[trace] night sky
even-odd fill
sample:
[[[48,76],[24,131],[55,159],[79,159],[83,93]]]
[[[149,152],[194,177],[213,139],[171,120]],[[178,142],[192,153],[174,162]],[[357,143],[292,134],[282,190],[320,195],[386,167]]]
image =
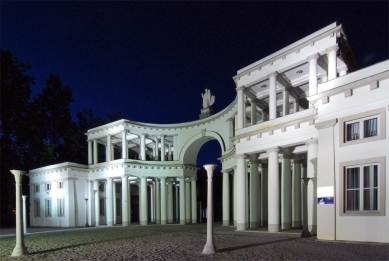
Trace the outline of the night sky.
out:
[[[126,118],[149,123],[175,123],[197,120],[202,106],[201,94],[207,87],[216,98],[213,108],[217,113],[234,101],[236,93],[233,77],[238,70],[336,21],[343,26],[352,49],[361,68],[388,59],[388,40],[389,8],[388,1],[374,2],[354,1],[340,2],[330,1],[252,2],[113,2],[109,1],[73,2],[68,1],[50,2],[21,2],[1,1],[1,48],[10,51],[24,63],[30,62],[31,68],[29,74],[34,77],[36,84],[32,87],[33,95],[45,87],[45,81],[50,73],[58,74],[63,82],[72,88],[74,101],[71,108],[73,115],[84,107],[93,109],[97,115],[107,120],[106,113],[114,114],[121,110]],[[201,150],[206,152],[208,146],[218,146],[207,143]]]

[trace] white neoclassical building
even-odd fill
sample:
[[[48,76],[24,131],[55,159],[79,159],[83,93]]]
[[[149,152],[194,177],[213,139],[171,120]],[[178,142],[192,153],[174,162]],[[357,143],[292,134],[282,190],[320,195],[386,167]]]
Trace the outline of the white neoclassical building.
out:
[[[212,138],[218,140],[222,153],[221,158],[223,177],[223,225],[234,225],[239,231],[266,225],[271,233],[302,226],[304,212],[309,231],[320,239],[389,242],[389,180],[387,167],[389,163],[389,60],[363,69],[359,69],[342,26],[334,23],[238,71],[234,78],[238,98],[222,111],[196,121],[179,124],[151,124],[122,120],[91,129],[87,131],[89,165],[82,165],[69,162],[30,170],[30,214],[31,226],[92,226],[121,224],[125,227],[135,220],[146,226],[150,222],[165,224],[178,220],[181,224],[197,222],[196,167],[197,154],[202,145]],[[307,198],[303,199],[302,177],[309,181],[306,190]]]

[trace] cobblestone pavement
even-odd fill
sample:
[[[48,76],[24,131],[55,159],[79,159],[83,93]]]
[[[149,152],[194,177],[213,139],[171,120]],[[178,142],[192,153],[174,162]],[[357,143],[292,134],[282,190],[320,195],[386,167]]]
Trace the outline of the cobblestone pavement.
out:
[[[213,255],[203,255],[202,251],[206,242],[206,224],[189,224],[184,226],[178,225],[152,225],[146,226],[132,225],[128,227],[102,227],[60,231],[48,233],[37,233],[25,235],[25,244],[30,254],[22,257],[10,257],[15,244],[15,237],[0,237],[0,260],[389,260],[389,244],[334,242],[320,241],[315,238],[301,238],[299,233],[270,233],[257,231],[253,232],[236,232],[234,227],[225,227],[215,223],[215,242],[218,252]]]

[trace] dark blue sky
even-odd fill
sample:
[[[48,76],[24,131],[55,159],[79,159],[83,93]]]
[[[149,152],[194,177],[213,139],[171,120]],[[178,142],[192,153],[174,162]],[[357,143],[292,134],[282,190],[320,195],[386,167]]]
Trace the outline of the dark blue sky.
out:
[[[208,87],[216,98],[214,110],[219,112],[234,100],[236,92],[232,78],[238,70],[336,21],[343,24],[347,37],[361,68],[388,59],[388,38],[389,10],[388,1],[374,2],[351,1],[343,2],[328,1],[252,2],[115,2],[108,1],[74,2],[67,1],[49,2],[21,2],[1,1],[1,48],[10,51],[23,62],[30,62],[32,67],[29,74],[35,78],[36,84],[33,88],[33,93],[40,91],[50,73],[58,74],[64,83],[72,87],[74,102],[71,109],[73,114],[84,107],[91,108],[104,119],[107,113],[115,113],[121,110],[126,118],[142,122],[161,123],[173,123],[197,120],[202,106],[201,93]]]

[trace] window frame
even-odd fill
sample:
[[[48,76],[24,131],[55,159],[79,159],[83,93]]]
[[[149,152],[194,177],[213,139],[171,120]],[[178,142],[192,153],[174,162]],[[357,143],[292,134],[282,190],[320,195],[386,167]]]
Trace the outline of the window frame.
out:
[[[34,199],[34,217],[40,217],[40,200],[38,199]]]
[[[349,161],[340,163],[339,176],[339,216],[385,216],[386,211],[385,207],[386,201],[386,193],[385,189],[386,183],[386,156],[381,157],[359,160]],[[378,188],[378,197],[377,210],[363,210],[363,194],[365,189],[363,185],[363,181],[364,167],[369,166],[374,166],[374,165],[378,166],[378,171],[377,175],[378,183],[377,190]],[[359,195],[360,202],[359,203],[359,210],[347,210],[346,202],[347,198],[346,194],[347,190],[345,181],[347,173],[347,169],[351,169],[352,168],[360,168],[359,174],[360,174],[359,178],[360,182],[359,187],[359,191],[361,195]]]
[[[346,117],[339,118],[339,145],[340,147],[352,145],[381,140],[386,138],[386,131],[385,133],[386,123],[385,108],[379,108],[381,109],[372,110],[367,112],[361,113]],[[378,135],[364,138],[364,121],[373,118],[377,118],[377,134]],[[347,141],[347,125],[355,122],[359,122],[359,135],[360,135],[358,139],[352,140]]]
[[[64,189],[64,182],[62,181],[58,181],[57,184],[57,188],[60,189]]]
[[[51,183],[45,183],[45,191],[51,191]]]
[[[34,186],[33,184],[34,193],[39,193],[40,191],[40,185],[39,184],[35,184]]]
[[[60,217],[64,217],[65,215],[65,199],[63,196],[62,198],[58,198],[57,201],[57,216]],[[62,201],[62,205],[61,203]]]
[[[52,217],[52,199],[50,198],[45,198],[45,217]]]

